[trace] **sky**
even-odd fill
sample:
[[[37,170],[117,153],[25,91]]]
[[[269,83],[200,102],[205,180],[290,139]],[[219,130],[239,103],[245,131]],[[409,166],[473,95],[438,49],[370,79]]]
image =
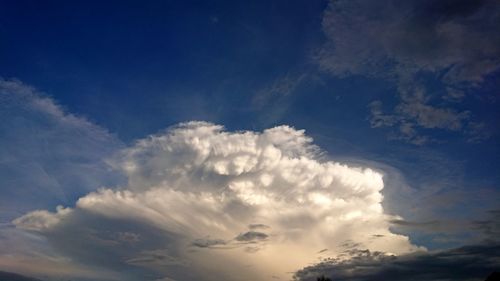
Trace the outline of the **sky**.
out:
[[[471,0],[191,1],[19,1],[0,1],[0,243],[0,271],[12,272],[45,280],[206,281],[286,280],[311,281],[322,275],[335,281],[402,280],[484,280],[494,270],[500,271],[500,122],[500,6],[497,0]]]

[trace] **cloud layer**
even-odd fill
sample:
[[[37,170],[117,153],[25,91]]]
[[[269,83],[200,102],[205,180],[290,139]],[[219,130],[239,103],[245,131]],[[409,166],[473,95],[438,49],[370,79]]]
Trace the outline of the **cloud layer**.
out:
[[[104,160],[121,148],[121,143],[105,130],[89,122],[83,118],[67,113],[50,98],[31,87],[17,80],[5,80],[0,78],[0,143],[0,186],[2,194],[0,198],[0,221],[7,222],[19,215],[34,208],[45,208],[58,204],[71,204],[75,199],[103,185],[109,185],[116,182],[120,177],[111,172]]]
[[[295,274],[295,280],[308,281],[314,281],[319,276],[329,276],[332,280],[345,281],[373,281],[392,280],[411,281],[424,280],[433,281],[454,280],[481,281],[485,279],[500,266],[500,259],[498,255],[500,244],[495,243],[464,246],[460,248],[429,253],[408,254],[397,257],[378,252],[371,252],[367,250],[351,251],[351,259],[347,260],[332,259],[303,269]]]
[[[381,101],[375,101],[371,106],[371,123],[373,127],[396,127],[391,137],[419,145],[432,140],[424,131],[435,129],[464,132],[470,141],[480,141],[489,137],[484,124],[473,119],[469,110],[457,109],[456,104],[465,98],[470,89],[478,87],[500,69],[500,39],[497,33],[497,26],[500,19],[498,4],[495,0],[475,1],[471,0],[451,1],[447,0],[429,1],[402,1],[386,0],[373,2],[362,0],[331,1],[325,12],[323,19],[323,29],[326,39],[324,45],[318,50],[315,59],[321,69],[338,77],[361,75],[373,78],[381,78],[396,82],[400,102],[392,108],[383,108]]]
[[[0,148],[0,245],[0,267],[8,270],[32,273],[41,277],[49,274],[69,277],[76,275],[93,279],[97,276],[109,276],[94,268],[90,270],[80,265],[76,265],[53,250],[42,235],[12,228],[10,221],[33,209],[51,208],[59,204],[72,204],[80,197],[104,185],[114,185],[125,180],[106,163],[106,159],[122,149],[122,143],[104,129],[83,118],[67,112],[47,95],[15,79],[7,80],[0,78]],[[62,218],[71,209],[58,207],[58,216],[44,210],[35,211],[35,215],[30,223],[33,229],[49,228],[59,224]]]
[[[418,249],[410,243],[407,237],[390,233],[390,224],[381,204],[383,198],[381,192],[384,186],[382,174],[369,168],[352,167],[332,161],[321,160],[320,151],[303,132],[284,125],[260,132],[225,132],[222,126],[201,122],[188,122],[142,140],[123,151],[111,161],[113,166],[127,175],[129,183],[124,187],[99,189],[79,199],[73,209],[60,207],[55,212],[35,211],[13,220],[16,227],[43,235],[60,254],[86,266],[98,266],[118,271],[127,271],[126,279],[156,278],[214,280],[234,280],[290,278],[290,273],[316,260],[321,256],[334,256],[344,251],[347,245],[356,245],[367,249],[397,254],[412,252]]]
[[[500,210],[490,210],[488,219],[470,222],[457,225],[461,231],[465,229],[475,229],[480,231],[474,234],[476,241],[460,247],[443,250],[414,252],[397,256],[381,252],[364,249],[358,245],[353,245],[345,250],[339,257],[325,259],[314,265],[308,266],[296,272],[293,280],[300,281],[314,281],[319,276],[327,276],[333,280],[346,281],[365,281],[392,280],[411,281],[424,280],[435,281],[454,280],[463,281],[482,281],[493,272],[497,271],[500,267],[500,242],[499,238],[500,228]],[[394,220],[390,222],[396,225],[423,228],[427,228],[434,233],[438,233],[444,229],[439,230],[440,226],[438,221],[418,223],[401,220]],[[440,234],[439,238],[446,240],[448,235]]]

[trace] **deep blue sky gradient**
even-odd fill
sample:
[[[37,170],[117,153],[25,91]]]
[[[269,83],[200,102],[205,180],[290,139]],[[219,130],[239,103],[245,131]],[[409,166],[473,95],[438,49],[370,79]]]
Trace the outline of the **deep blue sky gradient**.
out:
[[[472,193],[481,187],[499,191],[500,169],[500,148],[498,141],[500,113],[497,100],[486,97],[495,92],[499,83],[498,72],[493,73],[462,102],[453,105],[457,111],[470,110],[476,119],[486,121],[493,136],[480,143],[468,143],[462,135],[452,131],[430,130],[429,134],[439,141],[419,146],[387,138],[387,130],[370,128],[368,104],[374,100],[383,100],[385,106],[397,105],[396,86],[388,80],[359,76],[335,77],[317,70],[312,60],[315,51],[325,39],[322,29],[322,15],[328,3],[323,1],[92,1],[12,1],[2,3],[0,10],[0,76],[7,79],[16,78],[52,97],[70,112],[84,117],[115,134],[127,144],[182,121],[203,120],[222,124],[231,130],[260,130],[280,124],[287,124],[307,131],[332,158],[372,160],[392,166],[401,171],[410,185],[417,189],[430,185],[447,185],[446,189],[463,189]],[[307,72],[307,78],[286,95],[269,97],[264,104],[256,104],[255,97],[283,77],[296,78]],[[451,217],[473,216],[499,206],[494,197],[485,201],[464,203],[463,207],[442,211]],[[422,76],[429,91],[443,91],[442,86],[431,78]],[[434,242],[424,237],[420,242],[432,247]]]

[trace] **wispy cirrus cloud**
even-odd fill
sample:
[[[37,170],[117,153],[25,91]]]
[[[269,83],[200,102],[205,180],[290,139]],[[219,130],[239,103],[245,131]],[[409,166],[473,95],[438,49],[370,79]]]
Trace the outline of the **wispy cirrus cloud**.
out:
[[[12,228],[11,220],[27,212],[44,208],[51,208],[59,204],[71,204],[79,197],[104,185],[123,183],[123,177],[106,163],[107,159],[122,148],[122,143],[106,130],[83,118],[67,112],[49,96],[18,80],[0,78],[0,114],[2,121],[0,125],[0,187],[1,191],[0,202],[0,266],[4,269],[35,274],[40,277],[45,275],[72,276],[76,275],[91,279],[99,276],[112,279],[112,274],[95,268],[90,269],[80,264],[76,264],[61,256],[48,245],[42,236]],[[34,211],[35,215],[30,222],[34,229],[43,229],[52,227],[60,223],[62,218],[71,210],[67,208],[57,207],[57,215],[44,210]]]
[[[65,112],[53,99],[31,87],[17,80],[6,80],[0,78],[0,112],[2,121],[0,125],[0,145],[2,149],[0,153],[0,185],[2,189],[2,195],[0,199],[0,220],[9,221],[24,212],[38,208],[44,208],[60,204],[69,204],[76,198],[103,185],[118,183],[121,177],[111,171],[105,160],[119,150],[122,146],[121,142],[106,130],[90,122],[84,118]]]

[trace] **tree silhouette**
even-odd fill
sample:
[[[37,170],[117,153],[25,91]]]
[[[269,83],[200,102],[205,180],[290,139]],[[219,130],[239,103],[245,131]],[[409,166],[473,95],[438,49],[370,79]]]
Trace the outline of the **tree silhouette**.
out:
[[[318,276],[317,281],[331,281],[331,279],[327,277],[323,276],[319,277]]]

